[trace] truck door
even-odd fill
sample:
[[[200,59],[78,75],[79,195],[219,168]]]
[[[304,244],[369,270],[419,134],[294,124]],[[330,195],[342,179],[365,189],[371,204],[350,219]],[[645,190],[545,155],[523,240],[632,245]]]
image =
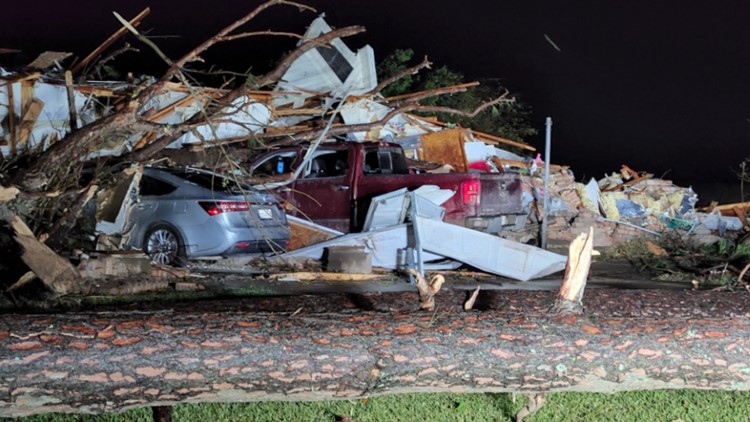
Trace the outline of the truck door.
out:
[[[344,232],[349,232],[351,218],[352,186],[352,171],[349,166],[350,158],[350,149],[327,149],[321,148],[315,151],[311,160],[295,182],[291,185],[292,193],[292,204],[300,210],[304,210],[305,216],[292,210],[288,212],[301,218],[308,218],[321,225]]]

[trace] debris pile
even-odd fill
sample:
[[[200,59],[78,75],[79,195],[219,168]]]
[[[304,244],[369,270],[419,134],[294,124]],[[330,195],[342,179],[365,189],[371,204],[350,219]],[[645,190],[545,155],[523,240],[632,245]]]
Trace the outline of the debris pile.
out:
[[[422,262],[441,261],[449,267],[461,262],[494,273],[524,280],[560,270],[560,257],[526,244],[535,244],[543,218],[547,218],[548,240],[566,244],[594,227],[593,247],[608,247],[639,237],[676,231],[705,243],[738,233],[747,225],[744,208],[717,209],[707,213],[694,210],[697,197],[693,191],[624,166],[619,172],[585,184],[576,182],[573,171],[568,166],[550,165],[549,175],[543,174],[544,164],[532,146],[416,114],[434,111],[471,115],[495,105],[513,101],[507,92],[469,112],[419,105],[422,99],[464,91],[477,83],[467,83],[388,98],[379,95],[383,88],[399,78],[431,66],[427,60],[386,81],[377,81],[373,48],[366,46],[354,52],[341,39],[364,31],[360,26],[333,30],[321,16],[313,21],[295,49],[270,72],[231,89],[193,86],[183,74],[184,66],[212,45],[233,38],[223,32],[172,63],[162,78],[130,77],[125,81],[99,81],[72,77],[84,67],[80,65],[65,71],[60,64],[66,54],[46,54],[32,64],[40,69],[11,72],[0,68],[0,158],[9,161],[33,152],[37,154],[27,171],[0,180],[5,185],[14,184],[22,189],[0,204],[4,207],[12,200],[66,192],[68,203],[58,206],[58,221],[75,221],[91,198],[97,198],[100,216],[97,227],[101,249],[119,248],[132,226],[127,223],[128,208],[136,206],[138,176],[114,186],[115,178],[96,180],[83,188],[79,175],[82,166],[105,156],[114,163],[147,163],[171,157],[162,152],[167,148],[200,152],[191,158],[207,167],[249,179],[246,159],[259,151],[246,146],[267,150],[291,144],[310,143],[303,165],[308,166],[316,147],[330,141],[360,142],[387,141],[402,147],[412,173],[521,173],[522,207],[501,223],[471,226],[467,222],[443,221],[445,210],[403,190],[370,204],[373,219],[361,233],[345,233],[293,220],[290,258],[321,259],[327,248],[363,246],[373,266],[423,270]],[[304,171],[302,165],[292,173],[277,172],[278,181],[255,187],[282,188]],[[208,148],[233,144],[245,150],[234,149],[208,164]],[[395,200],[396,211],[377,207]],[[520,262],[532,262],[524,268],[513,267]],[[418,212],[415,208],[419,200],[426,204]],[[28,232],[49,230],[41,225]],[[548,210],[543,209],[545,195],[549,200]],[[422,235],[414,244],[414,231]],[[6,221],[20,218],[10,213]],[[452,189],[448,196],[461,194]],[[545,176],[550,190],[545,192]]]

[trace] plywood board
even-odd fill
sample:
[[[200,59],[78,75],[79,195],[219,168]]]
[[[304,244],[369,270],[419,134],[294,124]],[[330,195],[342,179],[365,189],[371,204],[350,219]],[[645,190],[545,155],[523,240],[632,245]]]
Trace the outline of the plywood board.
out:
[[[468,168],[463,142],[462,130],[458,129],[451,129],[427,134],[422,136],[422,156],[418,157],[422,160],[431,161],[449,164],[454,168],[456,172],[466,172]]]

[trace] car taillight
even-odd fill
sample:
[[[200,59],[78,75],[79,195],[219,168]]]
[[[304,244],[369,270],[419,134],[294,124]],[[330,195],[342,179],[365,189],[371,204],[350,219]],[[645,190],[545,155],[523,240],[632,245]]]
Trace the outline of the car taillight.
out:
[[[480,203],[480,196],[481,192],[480,187],[480,180],[469,180],[461,183],[461,188],[462,198],[465,205],[474,206],[478,206]]]
[[[202,201],[198,203],[209,215],[214,216],[226,212],[241,212],[249,210],[249,205],[247,202],[237,201],[219,201],[215,202],[211,201]]]

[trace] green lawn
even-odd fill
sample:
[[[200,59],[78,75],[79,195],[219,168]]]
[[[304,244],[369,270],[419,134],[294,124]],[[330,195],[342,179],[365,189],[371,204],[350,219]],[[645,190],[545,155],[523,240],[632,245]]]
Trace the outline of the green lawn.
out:
[[[516,412],[526,400],[519,395],[515,402],[510,394],[415,394],[378,397],[365,400],[346,400],[330,402],[265,402],[250,404],[210,404],[177,406],[174,412],[174,421],[206,421],[211,422],[234,421],[261,422],[336,421],[345,416],[356,422],[393,421],[401,422],[454,421],[480,422],[513,421]],[[702,421],[750,421],[750,392],[682,391],[623,392],[611,395],[570,393],[549,395],[544,407],[531,418],[530,422],[551,421],[631,421],[635,422],[656,421]],[[16,419],[20,422],[69,422],[78,421],[101,422],[151,422],[151,414],[149,409],[140,409],[118,414],[98,415],[68,415],[52,414]]]

